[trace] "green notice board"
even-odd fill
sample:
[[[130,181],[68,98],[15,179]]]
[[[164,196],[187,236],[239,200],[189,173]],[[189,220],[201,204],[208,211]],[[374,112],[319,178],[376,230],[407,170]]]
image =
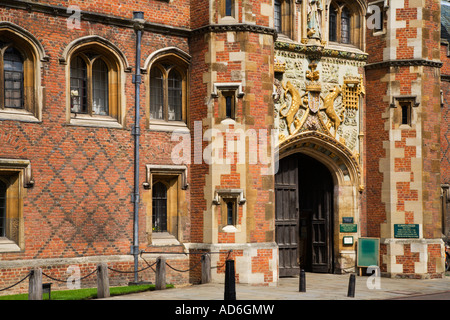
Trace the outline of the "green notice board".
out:
[[[379,266],[379,238],[359,238],[357,246],[357,266],[360,267]]]

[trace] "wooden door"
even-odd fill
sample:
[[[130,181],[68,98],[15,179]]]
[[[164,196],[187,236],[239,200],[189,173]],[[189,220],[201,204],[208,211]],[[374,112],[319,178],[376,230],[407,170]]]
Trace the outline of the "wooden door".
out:
[[[295,276],[299,274],[298,253],[298,173],[298,168],[297,157],[292,156],[280,160],[279,172],[275,175],[275,192],[276,214],[275,226],[276,232],[276,240],[279,247],[279,277]]]
[[[307,156],[299,156],[299,208],[300,232],[299,237],[300,241],[300,263],[302,268],[308,271],[328,273],[333,272],[333,231],[332,227],[333,209],[333,185],[331,176],[327,168],[317,161]]]

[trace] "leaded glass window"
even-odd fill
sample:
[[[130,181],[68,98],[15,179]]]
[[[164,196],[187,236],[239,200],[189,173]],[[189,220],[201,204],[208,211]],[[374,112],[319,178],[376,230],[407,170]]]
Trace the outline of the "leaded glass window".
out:
[[[281,1],[279,0],[275,0],[274,5],[274,26],[277,31],[277,32],[281,33],[282,31],[282,22],[281,5]]]
[[[346,44],[350,43],[350,14],[347,8],[344,7],[342,11],[341,18],[341,42]]]
[[[5,52],[3,57],[4,69],[4,106],[7,108],[23,108],[24,104],[23,88],[24,76],[24,64],[22,56],[14,47],[9,47]]]
[[[182,121],[182,78],[177,70],[173,70],[169,73],[168,82],[168,120]]]
[[[158,182],[153,186],[152,197],[152,212],[153,212],[152,216],[153,232],[167,232],[167,188],[162,182]]]
[[[108,115],[108,68],[105,62],[100,59],[96,59],[94,63],[92,68],[93,90],[93,114],[102,115]]]
[[[81,57],[77,57],[72,60],[70,70],[70,85],[71,107],[71,111],[74,113],[88,113],[87,102],[87,64]]]

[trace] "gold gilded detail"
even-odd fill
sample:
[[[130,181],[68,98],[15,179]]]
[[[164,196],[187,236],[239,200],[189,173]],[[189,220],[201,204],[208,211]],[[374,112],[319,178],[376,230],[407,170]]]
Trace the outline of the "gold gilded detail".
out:
[[[282,118],[286,118],[286,120],[289,132],[292,136],[294,130],[291,128],[291,124],[294,122],[296,114],[303,105],[303,97],[293,85],[289,80],[285,86],[282,82],[282,85],[285,91],[284,96],[286,99],[288,93],[291,95],[292,99],[290,107],[288,111],[284,115],[282,111],[289,106],[285,103],[280,110],[280,115]],[[296,122],[298,123],[294,123],[296,126],[301,127],[302,123]]]
[[[329,119],[329,123],[328,128],[334,127],[335,131],[334,136],[336,136],[336,132],[340,125],[342,120],[341,119],[336,112],[334,108],[334,102],[335,100],[341,92],[341,88],[339,86],[335,86],[325,98],[321,97],[323,102],[323,106],[320,109],[325,111],[326,114]]]

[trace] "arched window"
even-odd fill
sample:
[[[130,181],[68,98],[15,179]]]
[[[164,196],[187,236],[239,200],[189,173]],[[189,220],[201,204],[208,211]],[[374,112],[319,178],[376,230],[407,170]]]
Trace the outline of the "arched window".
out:
[[[170,54],[163,58],[159,59],[152,64],[149,74],[149,116],[151,125],[153,120],[163,121],[168,124],[175,123],[187,122],[187,64]]]
[[[24,30],[7,22],[0,22],[0,118],[13,120],[38,121],[41,116],[41,98],[40,75],[41,61],[43,52],[38,49],[42,49],[35,38]]]
[[[0,182],[0,238],[2,237],[6,237],[6,199],[7,185],[1,179]]]
[[[328,41],[335,44],[349,44],[363,49],[363,31],[362,20],[363,18],[362,13],[363,11],[359,1],[340,0],[342,1],[332,1],[329,6],[328,15]]]
[[[110,84],[108,75],[110,70],[101,55],[89,52],[84,52],[73,57],[70,66],[70,82],[71,112],[74,114],[86,114],[92,116],[98,115],[107,116],[111,114],[109,99],[109,90]]]
[[[293,23],[293,7],[292,0],[275,0],[274,5],[274,27],[277,31],[279,33],[290,38],[293,38],[293,32],[294,28]]]
[[[162,182],[158,182],[153,186],[152,195],[152,224],[153,232],[167,232],[167,188]]]
[[[88,36],[72,41],[64,51],[60,63],[66,65],[67,78],[66,111],[66,121],[73,125],[121,128],[125,119],[124,82],[123,72],[129,72],[128,62],[119,49],[107,40],[97,36]]]
[[[40,119],[40,111],[39,106],[41,101],[38,94],[40,88],[38,79],[37,70],[39,62],[33,46],[25,40],[25,37],[20,37],[13,33],[0,29],[0,117],[10,119],[22,118],[25,120],[34,121]]]

